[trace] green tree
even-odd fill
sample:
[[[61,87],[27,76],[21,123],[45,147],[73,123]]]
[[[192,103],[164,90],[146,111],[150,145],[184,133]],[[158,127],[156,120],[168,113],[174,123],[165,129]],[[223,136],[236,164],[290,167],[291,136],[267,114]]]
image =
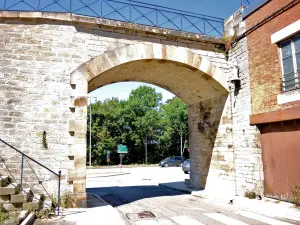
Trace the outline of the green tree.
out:
[[[120,101],[116,98],[112,98],[102,102],[100,101],[92,105],[92,159],[93,164],[104,164],[106,159],[106,151],[111,149],[111,157],[117,159],[118,155],[116,151],[116,147],[118,143],[122,142],[122,139],[125,139],[124,135],[124,124],[125,122],[123,114],[124,114],[124,107],[127,101]],[[88,138],[88,150],[89,148],[89,128],[90,120],[88,115]],[[88,107],[88,114],[89,116],[90,111],[90,107]]]
[[[140,163],[147,162],[156,163],[163,158],[168,156],[177,154],[180,145],[179,142],[188,135],[187,128],[187,106],[178,98],[171,99],[162,105],[162,95],[155,92],[155,89],[148,86],[142,86],[132,91],[127,101],[119,100],[115,98],[109,99],[92,104],[92,161],[93,165],[102,165],[106,164],[106,151],[110,149],[111,155],[111,164],[115,164],[119,163],[119,155],[117,152],[117,144],[123,144],[127,146],[128,152],[123,159],[123,163]],[[89,129],[90,117],[88,116],[88,133],[87,143],[89,151]],[[90,112],[90,107],[88,107],[88,115]]]
[[[183,153],[183,138],[187,140],[188,134],[188,111],[187,106],[182,100],[177,97],[168,100],[161,108],[166,119],[166,122],[170,128],[171,128],[173,133],[174,133],[176,138],[179,136],[180,140],[180,150],[181,156]]]
[[[155,143],[155,138],[160,130],[159,106],[161,105],[162,96],[161,93],[156,93],[155,89],[148,86],[140,86],[140,87],[132,91],[129,97],[127,106],[128,114],[131,118],[135,118],[129,126],[131,126],[135,138],[139,137],[144,146],[145,152],[145,163],[148,164],[148,143]]]

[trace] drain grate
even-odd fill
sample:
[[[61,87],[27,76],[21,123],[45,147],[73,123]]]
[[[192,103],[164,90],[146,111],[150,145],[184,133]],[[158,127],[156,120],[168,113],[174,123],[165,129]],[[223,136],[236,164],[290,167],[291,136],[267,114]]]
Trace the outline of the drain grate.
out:
[[[140,213],[127,213],[126,215],[129,220],[135,220],[142,219],[155,218],[155,216],[152,212],[148,211],[144,211]]]

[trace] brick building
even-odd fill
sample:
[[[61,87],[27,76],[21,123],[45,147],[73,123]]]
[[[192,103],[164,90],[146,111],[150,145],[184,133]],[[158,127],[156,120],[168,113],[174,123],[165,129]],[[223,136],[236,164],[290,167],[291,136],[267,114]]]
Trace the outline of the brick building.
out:
[[[251,99],[251,110],[250,121],[251,125],[255,125],[259,128],[261,135],[261,141],[264,175],[264,195],[282,199],[290,199],[292,190],[294,185],[300,184],[300,101],[300,4],[300,0],[260,0],[243,11],[243,19],[246,25],[246,36],[248,49]]]

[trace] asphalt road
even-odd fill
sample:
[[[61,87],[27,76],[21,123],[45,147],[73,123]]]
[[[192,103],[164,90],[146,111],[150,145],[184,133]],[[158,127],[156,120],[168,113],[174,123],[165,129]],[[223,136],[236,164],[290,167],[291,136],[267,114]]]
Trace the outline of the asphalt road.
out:
[[[241,209],[229,204],[222,204],[204,199],[197,198],[190,195],[158,186],[159,183],[176,182],[181,181],[189,177],[182,172],[180,168],[166,168],[151,167],[147,168],[131,168],[121,169],[105,169],[89,170],[87,176],[87,191],[98,195],[120,211],[130,224],[135,225],[179,225],[183,224],[194,225],[199,225],[203,224],[212,225],[218,224],[239,225],[262,225],[266,224],[281,225],[298,224],[293,221],[283,220],[279,218],[273,218],[254,213]]]

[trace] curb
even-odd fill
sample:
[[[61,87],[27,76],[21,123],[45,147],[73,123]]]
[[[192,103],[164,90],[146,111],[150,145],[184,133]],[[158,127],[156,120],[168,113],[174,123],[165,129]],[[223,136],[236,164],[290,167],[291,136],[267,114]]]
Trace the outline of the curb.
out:
[[[86,192],[92,195],[98,199],[106,204],[111,206],[109,203],[99,196],[93,193],[89,192]]]
[[[87,178],[94,179],[92,178],[106,177],[119,176],[131,174],[130,172],[123,172],[125,173],[120,173],[114,174],[103,176],[99,175],[101,176],[90,176],[92,177],[87,176]]]
[[[159,184],[158,186],[169,189],[173,190],[187,194],[190,194],[194,191],[185,190],[178,188],[171,187],[163,184]]]

